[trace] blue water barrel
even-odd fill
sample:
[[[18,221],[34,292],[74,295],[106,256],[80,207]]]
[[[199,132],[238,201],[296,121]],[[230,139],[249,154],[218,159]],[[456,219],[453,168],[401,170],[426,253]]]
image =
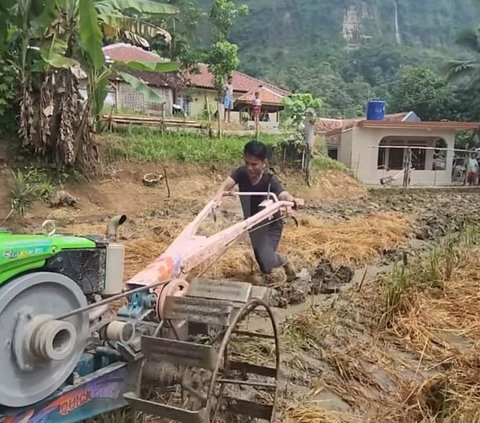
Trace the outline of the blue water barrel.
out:
[[[379,99],[373,99],[368,102],[367,109],[367,120],[383,120],[385,115],[385,102]]]

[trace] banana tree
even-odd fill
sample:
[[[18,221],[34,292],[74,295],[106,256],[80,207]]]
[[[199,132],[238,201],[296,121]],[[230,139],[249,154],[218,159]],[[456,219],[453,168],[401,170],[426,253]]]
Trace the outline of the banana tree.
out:
[[[156,20],[178,14],[178,9],[168,4],[157,3],[153,1],[119,0],[94,0],[94,6],[97,12],[99,21],[102,31],[106,37],[121,37],[131,41],[144,47],[149,47],[148,39],[152,39],[158,36],[163,37],[166,43],[170,44],[171,40],[171,34],[161,27],[152,23],[151,20]],[[149,16],[150,23],[141,17]]]
[[[20,134],[24,144],[39,154],[50,158],[61,165],[80,165],[91,168],[98,160],[98,148],[92,135],[105,99],[110,78],[118,75],[152,100],[157,94],[125,70],[129,68],[159,72],[168,72],[178,69],[178,65],[170,63],[106,63],[102,49],[102,42],[107,31],[132,29],[132,16],[121,15],[127,13],[174,14],[174,8],[149,1],[137,2],[125,0],[19,0],[15,6],[7,3],[12,0],[0,0],[0,7],[4,6],[11,14],[10,22],[17,28],[17,34],[22,38],[22,53],[19,62],[22,77],[21,126]],[[82,99],[78,81],[78,69],[87,75],[87,100]],[[139,38],[148,34],[144,27],[137,27],[143,31]],[[169,40],[169,35],[164,32],[164,36]]]

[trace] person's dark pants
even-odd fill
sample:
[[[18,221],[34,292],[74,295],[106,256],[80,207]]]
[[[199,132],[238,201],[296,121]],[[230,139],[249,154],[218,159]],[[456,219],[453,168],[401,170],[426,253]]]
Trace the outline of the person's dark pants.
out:
[[[253,228],[249,234],[255,257],[262,273],[268,274],[274,269],[283,266],[285,261],[278,253],[277,250],[282,236],[283,228],[283,220],[277,220],[267,225],[263,222]]]

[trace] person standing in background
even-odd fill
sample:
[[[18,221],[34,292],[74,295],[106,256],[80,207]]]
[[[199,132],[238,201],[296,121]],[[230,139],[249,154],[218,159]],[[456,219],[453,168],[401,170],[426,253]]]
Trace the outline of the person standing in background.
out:
[[[227,122],[227,118],[228,116],[228,121],[230,124],[230,120],[231,110],[233,110],[234,103],[233,96],[234,91],[233,84],[233,78],[230,76],[227,81],[227,83],[224,88],[224,122]]]
[[[476,154],[472,152],[467,162],[466,169],[466,183],[470,186],[475,185],[477,180],[478,174],[479,165],[476,156]]]
[[[259,126],[259,122],[261,111],[261,105],[260,94],[257,90],[255,93],[254,99],[252,101],[253,114],[255,126],[256,134],[256,135],[258,139]]]

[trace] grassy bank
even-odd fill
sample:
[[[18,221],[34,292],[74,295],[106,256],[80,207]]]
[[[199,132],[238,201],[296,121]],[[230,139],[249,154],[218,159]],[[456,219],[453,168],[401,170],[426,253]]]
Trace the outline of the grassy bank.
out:
[[[112,161],[123,159],[135,162],[164,161],[174,160],[180,162],[208,165],[219,163],[232,164],[238,162],[242,155],[243,146],[252,138],[245,136],[226,136],[220,139],[195,134],[183,133],[163,133],[157,130],[142,128],[131,128],[124,133],[106,134],[102,136],[105,142],[107,160]],[[282,139],[277,136],[262,136],[261,140],[272,146]]]
[[[120,160],[126,160],[134,162],[164,162],[173,161],[200,165],[227,164],[231,165],[238,163],[241,159],[244,145],[253,138],[249,136],[226,136],[221,139],[207,137],[203,135],[179,132],[175,133],[163,133],[158,130],[146,128],[130,128],[123,132],[106,134],[102,135],[107,161],[112,162]],[[318,171],[331,169],[344,170],[344,166],[338,162],[325,156],[315,157],[312,168]],[[285,135],[262,135],[260,140],[266,143],[273,150],[278,148],[284,139]]]

